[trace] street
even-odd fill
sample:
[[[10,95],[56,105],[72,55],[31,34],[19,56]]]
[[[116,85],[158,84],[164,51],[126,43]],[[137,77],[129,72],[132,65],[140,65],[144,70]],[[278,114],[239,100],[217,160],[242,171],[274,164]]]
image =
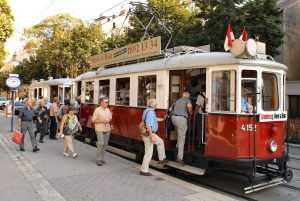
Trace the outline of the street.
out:
[[[45,137],[45,143],[38,146],[42,149],[36,153],[32,152],[29,136],[27,135],[25,141],[25,152],[20,152],[18,146],[11,141],[11,134],[9,125],[9,121],[1,111],[0,116],[1,127],[0,130],[0,186],[0,201],[32,201],[47,200],[51,201],[70,200],[130,200],[147,200],[151,201],[156,200],[227,200],[236,200],[238,199],[228,195],[224,195],[215,192],[166,175],[160,172],[153,170],[150,171],[156,176],[150,177],[143,177],[138,174],[140,165],[122,158],[113,154],[107,153],[106,164],[100,167],[95,164],[95,156],[96,152],[95,147],[75,141],[75,149],[79,156],[77,160],[63,156],[63,140],[52,141]]]

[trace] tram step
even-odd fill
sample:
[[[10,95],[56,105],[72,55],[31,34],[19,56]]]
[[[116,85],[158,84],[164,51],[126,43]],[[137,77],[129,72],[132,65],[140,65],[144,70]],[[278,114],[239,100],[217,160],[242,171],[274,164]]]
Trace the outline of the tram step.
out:
[[[195,167],[186,165],[182,166],[181,164],[174,162],[171,161],[164,165],[167,167],[170,167],[181,170],[185,172],[186,172],[197,175],[203,175],[205,174],[205,170],[200,168]]]

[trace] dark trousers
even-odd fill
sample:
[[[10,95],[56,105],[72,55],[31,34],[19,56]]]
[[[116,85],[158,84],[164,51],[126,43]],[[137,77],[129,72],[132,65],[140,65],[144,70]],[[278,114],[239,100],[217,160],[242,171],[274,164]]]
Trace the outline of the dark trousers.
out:
[[[40,134],[40,141],[42,141],[46,133],[48,125],[48,119],[46,119],[42,121],[42,123],[37,125],[37,130],[35,132],[35,138],[39,132]]]
[[[49,138],[56,138],[57,129],[57,125],[56,120],[54,116],[51,116],[50,119],[50,134]]]

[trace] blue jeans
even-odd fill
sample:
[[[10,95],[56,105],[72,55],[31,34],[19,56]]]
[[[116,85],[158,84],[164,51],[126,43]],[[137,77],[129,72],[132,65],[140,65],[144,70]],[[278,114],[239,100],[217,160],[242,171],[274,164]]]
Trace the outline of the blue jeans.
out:
[[[56,138],[57,129],[57,125],[56,120],[54,116],[51,116],[50,119],[50,133],[49,138]]]

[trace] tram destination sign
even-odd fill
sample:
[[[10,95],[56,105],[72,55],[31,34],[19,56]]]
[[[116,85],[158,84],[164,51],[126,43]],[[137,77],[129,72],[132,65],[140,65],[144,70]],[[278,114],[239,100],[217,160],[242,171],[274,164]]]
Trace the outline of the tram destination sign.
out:
[[[281,121],[286,121],[287,119],[287,112],[285,111],[281,112],[268,112],[264,113],[266,112],[260,114],[259,120],[260,122],[264,122]]]
[[[97,55],[91,57],[91,67],[94,68],[112,64],[131,60],[147,57],[149,57],[161,54],[161,36],[153,38],[147,40],[132,44],[119,48]]]

